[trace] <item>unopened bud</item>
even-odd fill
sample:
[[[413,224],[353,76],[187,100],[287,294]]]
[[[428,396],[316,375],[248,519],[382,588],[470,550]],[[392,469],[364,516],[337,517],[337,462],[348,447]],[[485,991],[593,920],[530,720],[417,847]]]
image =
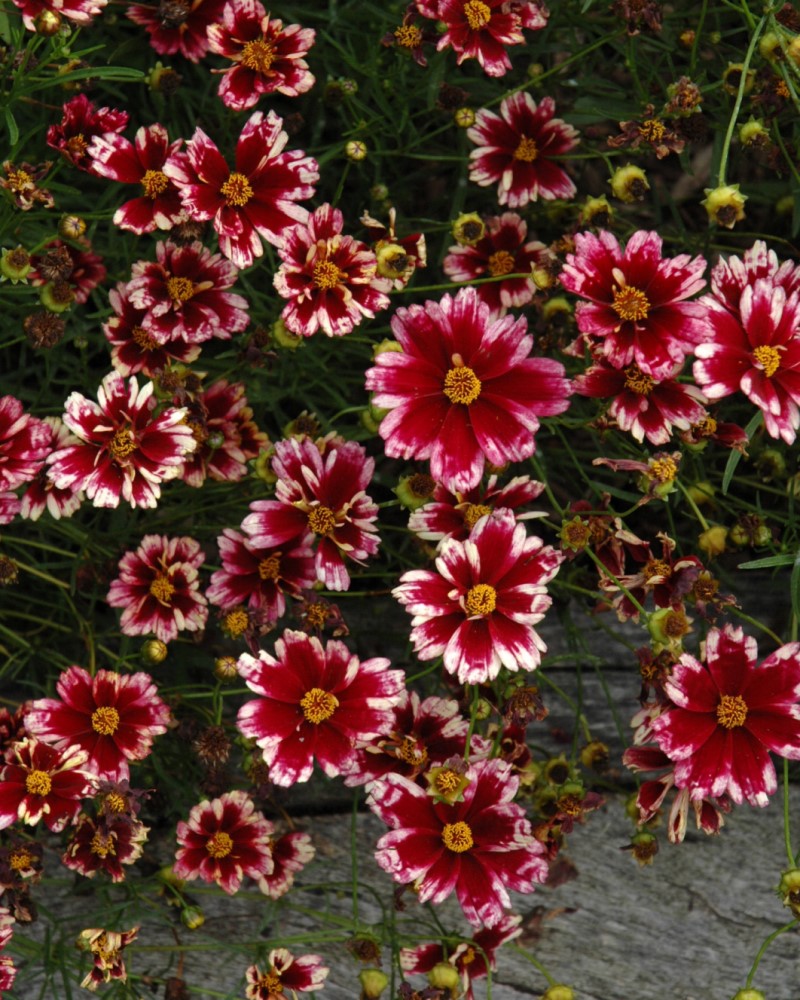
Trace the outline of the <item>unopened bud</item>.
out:
[[[361,994],[362,1000],[377,1000],[389,984],[389,977],[381,970],[377,968],[368,968],[362,970],[359,974],[359,979],[362,990]]]
[[[438,963],[432,968],[428,974],[428,980],[431,986],[437,989],[448,990],[454,993],[458,990],[460,983],[460,977],[457,969],[448,962],[443,961]]]
[[[161,639],[150,639],[144,643],[140,652],[140,656],[145,663],[151,665],[157,665],[164,662],[168,654],[168,647]]]

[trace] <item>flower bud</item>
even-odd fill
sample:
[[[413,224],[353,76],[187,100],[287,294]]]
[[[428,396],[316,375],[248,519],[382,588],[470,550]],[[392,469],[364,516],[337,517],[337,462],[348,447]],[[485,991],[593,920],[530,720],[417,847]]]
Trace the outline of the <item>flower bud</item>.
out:
[[[159,881],[175,889],[179,892],[183,891],[186,885],[186,881],[180,878],[175,875],[172,866],[163,866],[157,873],[156,876]]]
[[[87,226],[85,220],[78,216],[74,215],[63,215],[59,221],[58,226],[58,230],[59,236],[63,239],[68,239],[77,240],[85,234]]]
[[[657,839],[653,834],[646,831],[640,831],[631,838],[631,843],[630,847],[634,857],[640,867],[648,866],[653,863],[654,858],[658,851],[658,843]]]
[[[777,449],[773,448],[766,448],[756,458],[755,463],[758,473],[763,482],[770,482],[776,478],[781,479],[785,477],[787,469],[785,457],[783,453]]]
[[[66,311],[71,307],[75,299],[75,294],[69,282],[60,279],[46,283],[40,290],[39,298],[42,304],[48,311],[58,314]]]
[[[44,9],[34,18],[34,26],[37,34],[46,37],[52,37],[60,31],[62,23],[61,15],[57,11]]]
[[[432,498],[436,483],[432,477],[425,473],[415,473],[401,479],[394,491],[402,506],[410,511],[414,511],[428,502]]]
[[[736,993],[732,1000],[766,1000],[766,996],[762,991],[749,988],[744,988]]]
[[[778,893],[784,906],[789,907],[796,918],[800,915],[800,869],[793,868],[783,872],[778,888]]]
[[[452,227],[452,234],[457,243],[462,246],[474,246],[485,236],[485,224],[482,218],[476,213],[464,213],[455,220]]]
[[[605,195],[598,197],[587,197],[582,208],[579,216],[579,220],[582,225],[591,226],[597,228],[607,228],[610,221],[613,215],[613,210]]]
[[[722,525],[713,525],[700,534],[698,538],[698,547],[708,558],[713,558],[720,555],[726,551],[726,541],[728,534],[728,530]]]
[[[460,977],[457,969],[448,962],[443,961],[436,964],[428,973],[428,980],[431,986],[437,989],[446,990],[450,991],[451,995],[458,991],[460,984]]]
[[[168,647],[161,639],[150,639],[145,642],[140,651],[140,655],[143,662],[149,665],[157,665],[164,662],[168,654]]]
[[[617,168],[609,181],[613,195],[624,203],[629,204],[643,200],[650,187],[643,169],[633,164],[627,164],[626,166]]]
[[[33,267],[29,253],[22,246],[18,246],[14,249],[4,250],[0,256],[0,279],[5,278],[15,284],[26,280],[29,273]]]
[[[475,124],[476,118],[475,111],[471,108],[467,107],[463,107],[455,110],[453,117],[454,123],[460,128],[466,129],[471,127]]]
[[[761,57],[770,62],[776,62],[783,59],[783,51],[780,37],[776,32],[766,32],[760,37],[758,45],[759,53]]]
[[[389,977],[381,970],[377,968],[368,968],[362,970],[359,974],[359,979],[362,989],[361,996],[362,1000],[377,1000],[389,984]]]
[[[238,675],[236,658],[229,655],[216,658],[214,666],[214,675],[220,682],[227,683],[231,682],[236,679]]]
[[[202,909],[197,905],[183,907],[180,914],[181,922],[190,930],[196,930],[203,926],[205,919]]]
[[[542,1000],[575,1000],[575,994],[573,989],[563,984],[554,984],[548,988],[542,996]]]
[[[720,225],[731,230],[736,222],[740,221],[745,218],[744,202],[748,199],[739,192],[739,184],[735,185],[721,185],[714,189],[703,189],[707,197],[700,203],[705,207],[710,223]]]
[[[739,128],[739,139],[742,145],[746,147],[756,148],[763,147],[769,144],[770,140],[769,132],[765,127],[763,122],[752,117]]]
[[[355,162],[363,161],[367,157],[368,151],[366,143],[359,140],[351,140],[346,143],[345,148],[345,154],[350,161]]]
[[[608,768],[610,753],[609,747],[604,743],[596,740],[589,743],[580,750],[580,759],[583,766],[594,771],[601,773]]]
[[[278,319],[273,325],[271,329],[272,339],[277,346],[290,350],[294,350],[305,344],[305,338],[301,335],[290,332],[286,327],[282,319]]]

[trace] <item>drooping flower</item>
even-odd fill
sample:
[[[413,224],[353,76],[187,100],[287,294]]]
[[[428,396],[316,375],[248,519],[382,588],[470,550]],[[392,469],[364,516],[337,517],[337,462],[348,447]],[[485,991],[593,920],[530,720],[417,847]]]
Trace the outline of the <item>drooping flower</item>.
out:
[[[219,21],[208,26],[208,40],[211,51],[233,61],[234,65],[222,71],[223,75],[218,92],[224,104],[236,111],[246,110],[255,106],[263,95],[276,92],[289,97],[295,97],[310,90],[315,81],[304,58],[315,41],[315,31],[296,24],[284,26],[282,21],[269,15],[258,0],[227,0]]]
[[[32,164],[26,161],[16,162],[5,160],[2,164],[4,176],[0,176],[0,189],[8,192],[17,207],[23,211],[30,211],[34,206],[39,205],[46,209],[53,208],[55,201],[50,191],[38,184],[47,175],[52,165],[50,161],[37,164]]]
[[[266,116],[261,112],[252,113],[243,129],[236,147],[235,170],[231,171],[217,147],[199,127],[187,144],[186,150],[175,155],[165,164],[165,172],[179,187],[184,206],[191,218],[200,221],[213,220],[222,253],[238,268],[249,267],[263,252],[262,237],[278,248],[282,246],[288,229],[296,224],[306,224],[309,211],[296,202],[312,197],[319,173],[316,161],[299,150],[284,151],[288,138],[281,118],[272,110]]]
[[[427,260],[426,240],[424,234],[417,232],[398,238],[395,228],[396,210],[393,206],[388,212],[388,223],[384,224],[364,212],[359,220],[366,229],[377,263],[377,276],[390,280],[392,288],[399,289],[404,288],[417,268],[425,267]]]
[[[276,443],[272,469],[277,477],[276,491],[277,501],[253,501],[250,506],[252,513],[243,520],[242,527],[256,546],[279,547],[292,540],[305,538],[310,529],[318,538],[315,559],[317,578],[332,590],[347,590],[351,579],[345,565],[345,559],[360,562],[375,554],[380,544],[375,523],[378,507],[365,492],[374,471],[374,461],[357,442],[323,438],[317,442],[306,436],[301,440],[292,438]]]
[[[784,286],[766,278],[760,278],[744,287],[735,313],[711,296],[704,296],[700,301],[705,307],[705,320],[708,326],[707,340],[697,346],[693,374],[702,391],[711,400],[721,399],[740,391],[763,412],[766,431],[771,437],[781,438],[788,444],[794,444],[800,420],[800,287],[789,293]]]
[[[129,778],[129,761],[142,760],[150,754],[154,736],[165,733],[170,716],[169,708],[158,695],[156,686],[149,675],[143,672],[122,675],[101,668],[93,677],[81,667],[73,665],[61,674],[56,686],[60,699],[47,698],[34,700],[25,715],[25,725],[30,734],[59,748],[76,745],[86,750],[89,754],[85,767],[106,780],[119,781]]]
[[[245,875],[257,879],[273,870],[270,835],[274,825],[257,811],[252,800],[244,791],[236,790],[209,801],[205,800],[192,808],[187,821],[179,821],[177,828],[178,849],[173,869],[177,877],[190,880],[200,877],[204,882],[215,882],[230,896],[238,890]]]
[[[270,770],[270,778],[276,785],[287,786],[309,780],[316,760],[328,777],[336,777],[353,761],[356,741],[370,739],[389,731],[392,721],[392,707],[399,699],[405,682],[402,671],[389,669],[389,661],[381,657],[360,661],[340,640],[330,640],[324,648],[320,641],[301,632],[287,630],[275,645],[275,658],[261,649],[257,658],[245,652],[238,661],[238,669],[248,686],[260,697],[243,705],[238,714],[237,726],[244,735],[256,741]]]
[[[553,159],[572,150],[578,144],[578,133],[572,126],[554,116],[555,104],[552,98],[544,97],[537,105],[527,91],[519,91],[501,102],[499,115],[486,109],[479,109],[475,125],[468,129],[467,136],[478,148],[471,152],[470,180],[482,186],[498,185],[498,203],[513,209],[524,207],[529,201],[573,198],[576,187],[564,168]]]
[[[48,455],[49,475],[57,488],[83,490],[96,507],[117,507],[121,499],[129,502],[132,507],[156,507],[160,496],[160,483],[180,475],[185,458],[197,448],[191,429],[182,422],[187,412],[182,408],[167,408],[153,419],[156,402],[153,383],[148,381],[140,388],[134,376],[126,382],[117,372],[111,372],[104,378],[98,390],[97,404],[75,391],[65,402],[64,424],[79,438],[79,443],[62,448]]]
[[[86,171],[90,169],[91,161],[88,155],[88,149],[94,136],[100,136],[110,133],[121,133],[127,125],[130,116],[126,111],[105,107],[97,108],[83,92],[63,104],[61,123],[48,127],[46,138],[47,145],[54,149],[59,150],[66,159],[74,165]]]
[[[60,750],[29,737],[12,745],[8,753],[5,765],[0,765],[0,830],[20,821],[33,826],[42,819],[51,831],[58,832],[74,821],[80,811],[81,799],[91,792],[92,775],[84,768],[88,755],[86,751],[75,745]]]
[[[95,136],[88,150],[92,173],[123,183],[141,185],[142,194],[124,203],[115,213],[112,220],[114,225],[140,235],[159,230],[169,230],[182,219],[182,207],[179,192],[163,171],[165,160],[180,148],[182,139],[170,144],[166,128],[159,123],[138,128],[134,143],[115,133]]]
[[[497,277],[512,274],[524,275],[500,281],[483,283],[475,287],[478,298],[489,306],[493,317],[503,316],[509,308],[519,308],[532,300],[536,290],[531,274],[532,267],[545,261],[550,256],[547,247],[537,240],[527,241],[527,224],[517,213],[507,212],[500,216],[493,216],[485,219],[485,235],[474,244],[452,246],[442,265],[445,272],[455,282],[468,282],[476,278]]]
[[[123,609],[119,627],[124,635],[146,635],[151,633],[165,643],[174,640],[180,631],[196,632],[203,629],[207,619],[207,602],[201,591],[198,571],[206,558],[199,543],[191,537],[172,537],[146,534],[136,550],[126,552],[119,563],[119,575],[112,581],[107,599],[110,606]]]
[[[529,357],[533,343],[524,318],[503,317],[492,321],[488,306],[480,302],[474,288],[464,288],[454,298],[446,294],[439,303],[432,302],[398,309],[390,325],[403,350],[378,353],[374,367],[366,372],[366,388],[374,392],[373,405],[392,410],[379,424],[388,457],[429,459],[433,478],[452,491],[467,491],[478,485],[487,461],[499,467],[531,457],[535,450],[534,434],[539,429],[539,417],[563,413],[569,406],[570,387],[561,364],[551,359]]]
[[[294,226],[285,233],[285,241],[279,252],[282,263],[274,277],[275,288],[282,297],[290,300],[280,316],[291,333],[308,337],[321,329],[328,337],[347,334],[366,317],[371,318],[390,303],[387,292],[391,286],[390,280],[376,276],[377,260],[374,253],[364,243],[342,234],[343,218],[341,211],[326,203],[315,210],[306,224]]]
[[[299,831],[294,831],[273,839],[272,848],[273,870],[269,873],[263,875],[257,880],[260,891],[273,900],[279,899],[289,891],[294,882],[294,876],[313,860],[316,853],[309,834]]]
[[[537,669],[546,646],[533,626],[541,621],[552,602],[545,585],[555,577],[563,556],[536,536],[527,536],[524,524],[517,523],[511,510],[501,509],[479,520],[464,543],[448,537],[440,545],[435,570],[413,570],[403,574],[393,594],[413,617],[411,639],[418,657],[425,660],[443,655],[445,669],[463,683],[486,683],[497,676],[502,665],[509,671]]]
[[[205,56],[209,48],[207,28],[220,21],[225,0],[160,0],[157,5],[133,3],[126,11],[126,15],[135,23],[145,28],[150,36],[150,45],[160,55],[173,55],[178,53],[195,64]]]
[[[94,992],[101,984],[117,980],[127,983],[127,972],[122,954],[123,949],[138,937],[139,926],[135,926],[128,931],[119,932],[100,928],[89,928],[82,931],[77,940],[77,947],[90,952],[93,957],[93,967],[81,983],[81,987]]]
[[[450,802],[435,798],[406,777],[393,773],[373,783],[368,799],[369,807],[393,829],[378,840],[377,863],[398,882],[412,884],[420,902],[441,903],[455,893],[468,921],[475,926],[498,927],[511,905],[508,890],[529,893],[546,878],[548,868],[543,845],[536,840],[522,808],[513,802],[519,782],[508,763],[496,759],[476,762],[469,767],[462,800]]]
[[[248,303],[244,297],[231,291],[238,277],[237,269],[219,254],[214,254],[197,241],[181,247],[167,240],[156,245],[157,260],[153,262],[141,260],[133,264],[127,290],[128,299],[135,308],[145,310],[142,324],[148,334],[159,343],[166,344],[180,339],[190,343],[201,343],[212,338],[226,340],[245,329],[249,322]]]
[[[60,17],[65,17],[79,26],[88,26],[103,10],[109,0],[14,0],[15,5],[20,9],[25,28],[30,31],[37,31],[37,19],[43,12],[50,12]]]
[[[652,731],[661,749],[675,764],[675,786],[688,789],[691,800],[727,795],[738,804],[745,799],[752,805],[765,807],[778,786],[770,752],[792,760],[800,759],[800,643],[783,644],[758,667],[756,639],[744,636],[743,630],[729,625],[722,630],[712,628],[706,640],[706,663],[684,652],[663,687],[672,705],[652,722]]]
[[[88,878],[93,878],[99,870],[105,872],[114,883],[123,882],[127,876],[123,866],[129,866],[141,857],[150,829],[138,820],[118,819],[95,820],[86,815],[82,815],[61,859],[64,866]]]
[[[72,488],[58,489],[48,477],[46,467],[42,466],[32,480],[28,482],[21,499],[20,513],[22,517],[36,521],[46,509],[53,518],[71,517],[80,506],[84,494]],[[48,454],[68,446],[77,444],[78,440],[63,423],[60,417],[45,417],[44,422],[50,430],[51,438]]]
[[[704,287],[705,260],[699,256],[693,259],[684,254],[674,258],[662,258],[662,241],[658,234],[640,230],[632,235],[623,251],[615,237],[608,231],[579,233],[575,237],[576,252],[567,256],[560,280],[565,289],[581,297],[575,313],[579,330],[592,349],[601,354],[612,367],[622,369],[635,363],[642,372],[657,380],[667,379],[704,337],[704,306],[686,300]]]
[[[11,490],[33,479],[41,468],[50,450],[51,444],[51,430],[45,422],[26,413],[22,402],[12,395],[0,396],[0,491]]]
[[[257,964],[250,966],[246,971],[247,984],[245,994],[248,1000],[283,1000],[286,990],[292,993],[316,991],[322,988],[330,970],[322,964],[322,956],[311,954],[296,957],[286,948],[271,950],[268,958],[269,966],[264,973]]]

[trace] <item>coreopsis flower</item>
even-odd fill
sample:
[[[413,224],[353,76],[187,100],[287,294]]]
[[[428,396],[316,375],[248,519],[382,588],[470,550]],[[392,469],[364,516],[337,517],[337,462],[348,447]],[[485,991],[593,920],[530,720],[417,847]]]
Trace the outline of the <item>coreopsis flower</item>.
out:
[[[61,859],[64,866],[88,878],[93,878],[99,870],[105,872],[114,883],[125,882],[126,874],[123,866],[129,866],[140,858],[150,829],[139,821],[125,818],[95,820],[84,814],[80,818]]]
[[[245,329],[249,322],[248,303],[244,297],[230,291],[238,277],[238,270],[219,254],[214,254],[198,241],[182,246],[167,240],[156,245],[156,262],[141,260],[133,264],[127,290],[128,299],[135,308],[145,310],[142,324],[148,335],[163,345],[180,339],[188,343],[201,343],[213,338],[225,340]]]
[[[270,836],[274,825],[257,811],[252,800],[244,791],[236,790],[209,801],[205,800],[192,808],[187,821],[179,821],[177,828],[178,849],[173,867],[174,874],[179,878],[190,880],[200,877],[204,882],[216,882],[229,896],[237,892],[245,875],[257,879],[271,872],[273,865]]]
[[[547,647],[533,626],[541,621],[552,602],[545,587],[556,575],[563,556],[536,536],[528,536],[524,525],[517,523],[511,510],[501,509],[479,520],[464,543],[448,537],[440,543],[435,570],[413,570],[403,574],[393,594],[413,617],[411,639],[419,659],[428,660],[442,655],[445,669],[463,683],[485,683],[497,677],[502,665],[509,671],[536,670]]]
[[[316,581],[311,532],[283,543],[279,546],[260,546],[233,529],[224,529],[223,534],[216,539],[223,568],[212,574],[206,597],[213,604],[227,610],[243,605],[264,610],[272,621],[277,621],[286,611],[286,593],[298,598],[303,590],[311,588]]]
[[[709,399],[718,400],[740,391],[762,411],[767,432],[771,437],[781,438],[788,444],[794,444],[800,420],[800,288],[787,293],[786,287],[767,278],[758,278],[742,290],[736,312],[732,312],[710,295],[700,300],[705,307],[705,319],[708,329],[707,339],[695,348],[694,379]]]
[[[282,297],[290,300],[281,313],[281,317],[289,332],[308,337],[321,329],[329,337],[346,335],[366,317],[371,318],[390,303],[387,293],[392,284],[388,279],[376,276],[377,260],[375,255],[364,243],[342,234],[343,218],[341,211],[326,203],[314,211],[307,223],[295,226],[285,232],[284,244],[278,250],[282,263],[274,277],[275,288]]]
[[[380,543],[375,524],[379,508],[365,492],[374,471],[374,462],[358,442],[324,439],[316,442],[307,437],[300,440],[292,438],[276,443],[271,469],[277,477],[276,491],[277,501],[253,501],[250,506],[251,513],[242,521],[242,527],[256,546],[279,547],[292,540],[304,538],[310,529],[318,538],[315,556],[316,577],[332,590],[347,590],[351,581],[345,565],[345,559],[361,562],[376,552]]]
[[[111,359],[113,367],[123,376],[135,375],[141,372],[151,379],[174,363],[190,364],[200,355],[201,345],[181,339],[171,340],[164,344],[159,343],[148,331],[144,325],[148,311],[144,308],[136,308],[130,301],[127,283],[119,282],[115,288],[109,291],[109,301],[114,312],[102,326],[103,332],[111,347]]]
[[[169,537],[158,535],[145,535],[136,551],[127,551],[118,564],[119,574],[112,582],[107,597],[110,607],[124,608],[119,627],[124,635],[143,635],[152,634],[165,643],[174,640],[181,631],[195,632],[204,629],[208,617],[207,602],[201,591],[198,571],[206,558],[199,543],[191,537]]]
[[[14,917],[6,907],[0,907],[0,992],[10,989],[14,982],[17,971],[12,958],[1,953],[13,936],[12,925],[15,921]]]
[[[543,243],[535,240],[527,241],[527,224],[517,213],[507,212],[500,216],[486,218],[484,236],[474,244],[451,246],[443,264],[443,269],[453,282],[469,282],[477,278],[496,277],[513,274],[522,276],[495,282],[487,282],[476,286],[477,297],[489,306],[494,317],[503,316],[508,309],[522,307],[532,300],[536,290],[531,274],[532,268],[545,262],[549,257],[549,252]]]
[[[248,1000],[282,1000],[287,990],[293,994],[318,990],[322,988],[330,970],[322,964],[322,956],[311,954],[295,957],[286,947],[271,950],[268,959],[269,964],[266,971],[262,971],[258,965],[251,965],[246,971],[247,984],[245,994]]]
[[[58,832],[74,821],[80,811],[81,799],[91,793],[92,774],[84,768],[89,754],[75,744],[60,750],[29,737],[12,745],[6,757],[6,765],[0,765],[0,830],[18,821],[34,826],[42,819],[51,831]]]
[[[773,285],[783,287],[787,295],[800,289],[800,267],[793,261],[789,260],[781,262],[774,251],[770,249],[764,241],[758,240],[740,258],[734,255],[719,260],[711,270],[710,281],[712,293],[728,310],[737,315],[742,294],[747,287],[752,285],[759,279],[768,279]]]
[[[207,32],[210,51],[233,61],[234,65],[225,70],[214,70],[223,74],[218,93],[224,104],[235,111],[246,110],[255,106],[263,95],[276,92],[291,98],[309,91],[316,81],[303,58],[314,43],[315,31],[296,24],[284,26],[281,20],[271,18],[258,0],[228,0],[217,23],[209,25]]]
[[[259,890],[273,900],[279,899],[289,891],[293,884],[295,875],[315,858],[315,849],[312,844],[310,835],[304,832],[293,831],[272,840],[272,849],[273,869],[270,873],[260,876],[257,880]]]
[[[129,762],[141,760],[150,755],[154,736],[165,733],[170,716],[169,708],[157,694],[157,688],[148,674],[143,672],[122,675],[101,668],[93,677],[81,667],[73,665],[61,674],[56,686],[60,699],[46,698],[33,701],[25,714],[25,725],[29,733],[59,748],[76,745],[89,752],[85,767],[105,780],[120,781],[129,778]]]
[[[445,949],[441,944],[427,944],[400,949],[399,961],[401,969],[406,973],[427,974],[439,963],[447,962],[455,968],[460,975],[463,1000],[474,1000],[473,981],[487,976],[490,969],[493,973],[497,969],[496,953],[503,944],[522,935],[522,916],[509,914],[503,916],[495,926],[482,928],[475,933],[470,940],[464,940],[454,948]]]
[[[541,516],[540,512],[520,512],[520,508],[537,498],[545,488],[543,483],[533,480],[528,476],[517,476],[501,487],[497,486],[498,476],[492,475],[485,486],[479,485],[468,491],[453,493],[436,483],[432,500],[413,512],[409,519],[409,529],[423,539],[437,541],[450,537],[462,541],[466,540],[479,518],[499,508],[506,508],[516,512],[515,517],[519,521]]]
[[[93,137],[122,132],[127,125],[129,118],[128,112],[106,107],[97,108],[94,104],[83,92],[65,102],[62,108],[62,119],[59,124],[49,126],[46,135],[47,146],[60,151],[65,158],[75,166],[87,171],[90,169],[91,161],[88,155],[88,149]]]
[[[471,152],[470,180],[482,186],[498,185],[498,203],[513,209],[524,207],[529,201],[573,198],[577,190],[565,169],[553,159],[572,150],[578,144],[578,132],[561,119],[554,118],[555,104],[552,98],[546,96],[537,105],[527,91],[519,91],[501,102],[499,115],[486,109],[479,109],[475,125],[468,129],[467,136],[478,148]]]
[[[160,0],[157,5],[133,3],[126,11],[126,15],[135,23],[145,28],[150,36],[150,45],[160,55],[180,54],[191,62],[198,63],[206,54],[209,48],[207,29],[221,19],[225,0]]]
[[[72,488],[58,489],[48,477],[46,467],[43,466],[27,484],[21,499],[20,513],[22,517],[36,521],[46,509],[53,518],[70,517],[77,511],[83,499],[83,493]],[[45,417],[43,421],[49,429],[51,437],[48,454],[68,446],[77,444],[78,440],[69,430],[59,417]]]
[[[383,657],[360,661],[340,640],[330,640],[324,648],[318,639],[297,631],[286,630],[275,645],[275,658],[261,649],[257,658],[246,653],[239,658],[238,669],[247,684],[259,697],[244,704],[238,714],[237,725],[243,735],[256,741],[270,770],[270,778],[276,785],[285,786],[310,780],[315,760],[328,777],[335,777],[349,767],[354,758],[356,741],[369,740],[390,730],[393,717],[392,708],[399,699],[405,682],[402,671],[389,669],[389,661]]]
[[[31,164],[25,161],[16,164],[6,159],[2,164],[5,177],[0,176],[0,188],[7,191],[18,208],[23,211],[29,211],[37,205],[41,206],[46,209],[54,207],[55,201],[49,190],[39,186],[38,182],[48,173],[52,165],[49,161],[39,164]]]
[[[461,800],[450,802],[435,798],[404,776],[392,773],[372,784],[367,804],[392,830],[379,839],[376,862],[398,882],[412,884],[420,902],[441,903],[455,892],[467,920],[475,926],[498,927],[511,905],[507,890],[529,893],[546,878],[548,868],[543,845],[536,840],[522,808],[513,802],[519,783],[509,764],[496,759],[476,762],[466,772],[467,782]]]
[[[657,380],[667,379],[703,338],[705,309],[697,302],[685,301],[704,287],[705,260],[700,256],[692,259],[686,254],[673,258],[662,258],[662,241],[658,234],[640,230],[632,235],[623,251],[615,237],[608,231],[579,233],[575,237],[576,253],[568,254],[560,278],[563,287],[584,299],[576,305],[575,315],[578,327],[589,346],[615,368],[625,368],[635,363],[641,371]]]
[[[643,144],[650,146],[659,160],[673,152],[679,154],[684,150],[685,141],[672,127],[656,115],[654,105],[648,104],[642,120],[630,120],[619,123],[620,135],[608,138],[607,143],[612,148],[626,148],[637,149]]]
[[[93,967],[81,983],[81,987],[94,992],[101,984],[117,980],[127,983],[127,973],[122,953],[123,949],[138,937],[139,926],[135,926],[128,931],[119,932],[98,928],[89,928],[82,931],[76,943],[78,948],[90,952],[93,958]]]
[[[187,403],[187,423],[192,428],[199,446],[185,464],[182,479],[191,487],[201,487],[206,478],[222,482],[239,482],[248,472],[247,462],[266,450],[269,444],[268,436],[260,430],[252,419],[253,412],[248,403],[243,383],[229,383],[222,378],[200,391]]]
[[[510,10],[506,0],[438,0],[436,7],[436,18],[445,23],[446,31],[441,35],[437,47],[439,51],[450,46],[457,54],[459,65],[467,59],[476,59],[488,76],[502,77],[512,67],[506,51],[507,47],[524,43],[525,39],[521,29],[520,18]],[[424,14],[431,5],[427,1],[420,8]]]
[[[81,248],[56,240],[47,244],[42,255],[36,255],[33,259],[34,267],[29,276],[31,283],[36,286],[49,285],[53,279],[48,274],[48,262],[58,255],[64,263],[63,280],[72,292],[72,300],[79,305],[83,304],[88,300],[89,294],[105,280],[107,271],[101,256],[93,252],[87,240],[80,240]],[[60,270],[60,262],[55,266]]]
[[[570,387],[561,364],[551,359],[529,357],[533,344],[525,318],[504,317],[492,320],[489,307],[480,301],[474,288],[464,288],[454,298],[446,294],[439,303],[431,302],[398,309],[391,322],[392,330],[403,351],[380,352],[366,375],[366,388],[374,393],[373,405],[392,410],[379,424],[388,457],[430,459],[432,476],[452,492],[469,490],[478,485],[487,461],[499,467],[531,457],[535,450],[534,436],[539,427],[539,417],[563,413],[569,406]]]
[[[12,0],[22,13],[23,23],[27,30],[36,32],[37,28],[37,19],[43,12],[52,12],[63,18],[67,18],[79,26],[89,26],[93,19],[100,14],[109,0]]]
[[[134,376],[126,382],[117,372],[111,372],[104,378],[98,390],[97,404],[77,392],[72,393],[65,403],[64,423],[80,442],[62,448],[48,455],[49,475],[57,489],[83,490],[96,507],[117,507],[123,498],[133,507],[156,507],[160,496],[160,482],[180,476],[185,458],[195,450],[197,444],[190,428],[183,423],[186,409],[169,407],[153,418],[156,402],[153,383],[148,381],[140,388]]]
[[[426,267],[427,257],[426,241],[424,234],[416,232],[402,238],[397,236],[395,229],[396,209],[392,206],[388,212],[388,224],[384,225],[364,211],[359,221],[366,229],[377,263],[377,276],[390,280],[392,288],[404,289],[417,267]]]
[[[12,490],[33,479],[41,468],[51,448],[51,429],[45,422],[26,413],[22,402],[13,396],[7,395],[0,398],[0,491]]]
[[[21,502],[17,494],[11,491],[4,490],[0,490],[0,525],[8,524],[21,512]]]
[[[744,636],[743,630],[729,625],[722,630],[713,628],[706,639],[706,663],[684,652],[663,688],[672,705],[652,722],[652,730],[659,747],[675,764],[675,786],[688,789],[691,800],[728,795],[737,805],[745,799],[752,805],[765,807],[778,786],[770,752],[795,761],[800,757],[800,643],[783,644],[758,667],[756,639]]]
[[[192,219],[199,221],[212,220],[222,252],[238,268],[249,267],[263,252],[262,237],[278,248],[282,246],[288,229],[296,224],[306,224],[309,211],[296,202],[312,197],[319,173],[316,161],[299,150],[283,151],[289,138],[282,127],[284,121],[272,110],[265,116],[261,111],[252,114],[243,128],[236,147],[235,170],[231,171],[217,147],[201,129],[197,129],[183,152],[174,155],[165,166],[165,173],[179,186],[184,207]]]
[[[170,143],[166,128],[159,123],[138,128],[134,143],[115,133],[94,136],[87,153],[91,161],[90,171],[94,174],[124,183],[141,185],[142,194],[124,203],[115,213],[112,221],[115,226],[141,235],[157,230],[168,230],[182,220],[182,206],[179,192],[163,171],[165,160],[180,148],[182,139]]]
[[[669,442],[673,428],[686,431],[706,417],[705,398],[696,386],[678,382],[676,378],[681,368],[674,369],[669,378],[656,379],[645,373],[634,363],[622,369],[610,366],[604,358],[575,380],[575,393],[596,398],[611,398],[605,417],[615,421],[621,431],[629,432],[640,444],[645,438],[654,445],[664,445]]]

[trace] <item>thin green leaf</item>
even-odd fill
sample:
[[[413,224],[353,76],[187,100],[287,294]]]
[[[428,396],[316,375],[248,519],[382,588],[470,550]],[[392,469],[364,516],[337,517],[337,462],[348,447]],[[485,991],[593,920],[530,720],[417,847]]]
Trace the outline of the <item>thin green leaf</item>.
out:
[[[5,107],[4,112],[8,133],[8,138],[9,144],[12,149],[17,146],[19,139],[19,128],[10,107]]]
[[[794,561],[790,579],[790,589],[792,609],[795,620],[800,620],[800,551],[799,549]]]
[[[786,553],[784,554],[771,556],[738,564],[737,569],[751,570],[771,568],[793,564],[797,565],[796,557],[790,554]]]
[[[742,456],[742,452],[736,450],[732,450],[727,463],[723,477],[722,484],[722,491],[723,495],[727,495],[729,485],[736,469]],[[749,442],[757,429],[760,425],[763,419],[763,414],[761,410],[758,410],[745,429],[746,434]]]

